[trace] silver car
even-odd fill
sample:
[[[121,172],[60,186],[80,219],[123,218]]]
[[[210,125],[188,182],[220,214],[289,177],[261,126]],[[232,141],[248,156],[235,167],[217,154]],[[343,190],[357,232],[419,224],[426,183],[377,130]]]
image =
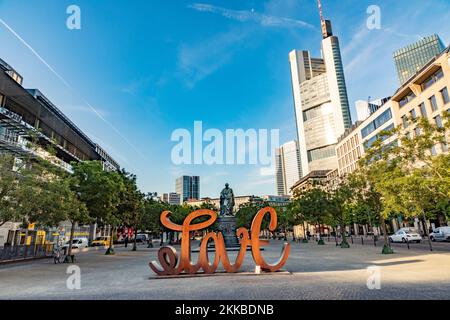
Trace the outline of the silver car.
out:
[[[436,228],[430,235],[430,238],[433,242],[438,241],[450,241],[450,227],[438,227],[440,228]]]
[[[422,238],[415,229],[409,228],[403,228],[399,230],[394,234],[389,237],[390,241],[394,243],[395,242],[404,242],[402,243],[411,242],[416,242],[420,243],[422,240]]]

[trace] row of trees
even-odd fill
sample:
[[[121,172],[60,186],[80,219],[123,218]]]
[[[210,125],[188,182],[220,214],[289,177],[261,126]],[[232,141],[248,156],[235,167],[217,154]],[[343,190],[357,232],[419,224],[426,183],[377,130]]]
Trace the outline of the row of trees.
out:
[[[402,127],[383,132],[372,146],[366,150],[365,156],[359,161],[358,170],[341,179],[336,186],[316,185],[297,195],[289,207],[294,224],[301,225],[308,223],[320,226],[324,224],[344,230],[350,224],[368,224],[381,227],[385,244],[382,253],[391,253],[387,232],[386,221],[400,215],[405,218],[422,218],[425,227],[427,219],[435,219],[439,214],[450,219],[450,157],[448,150],[446,133],[450,128],[450,115],[446,112],[441,123],[433,124],[426,118],[409,119],[408,129],[414,128],[414,134]],[[340,232],[343,237],[341,247],[348,247],[344,232]],[[426,226],[424,231],[428,234],[429,230]]]
[[[136,176],[124,170],[117,172],[113,171],[109,172],[103,170],[102,162],[92,161],[72,163],[72,174],[41,158],[25,158],[19,161],[13,155],[0,155],[0,226],[10,221],[22,223],[25,228],[28,224],[35,224],[43,228],[57,227],[62,222],[69,221],[71,225],[69,248],[69,257],[72,250],[71,246],[76,225],[84,225],[95,223],[101,226],[109,226],[110,238],[113,239],[118,227],[126,227],[154,233],[165,231],[160,222],[160,214],[167,209],[173,213],[171,218],[174,223],[181,224],[187,215],[195,209],[187,205],[179,206],[171,205],[155,200],[152,194],[144,194],[137,187]],[[106,254],[113,254],[113,240]],[[210,205],[206,204],[201,207],[211,209]],[[136,251],[136,236],[133,248]]]
[[[135,176],[123,170],[119,172],[105,172],[101,163],[97,161],[90,161],[71,164],[74,172],[70,173],[40,158],[27,158],[20,160],[11,155],[0,155],[0,227],[9,221],[20,222],[25,226],[31,223],[36,224],[41,227],[54,227],[65,221],[70,221],[71,225],[69,255],[71,255],[71,246],[76,225],[83,225],[93,223],[111,226],[111,240],[117,226],[129,226],[138,229],[142,224],[157,225],[159,216],[153,207],[153,200],[138,190]],[[112,241],[108,253],[113,253]],[[156,215],[149,219],[148,215]]]

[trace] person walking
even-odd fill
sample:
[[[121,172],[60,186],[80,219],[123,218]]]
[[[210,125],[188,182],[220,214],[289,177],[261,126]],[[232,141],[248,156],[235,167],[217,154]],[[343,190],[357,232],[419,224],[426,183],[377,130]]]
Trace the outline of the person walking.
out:
[[[125,248],[127,248],[129,240],[128,234],[127,234],[124,241],[125,243]]]

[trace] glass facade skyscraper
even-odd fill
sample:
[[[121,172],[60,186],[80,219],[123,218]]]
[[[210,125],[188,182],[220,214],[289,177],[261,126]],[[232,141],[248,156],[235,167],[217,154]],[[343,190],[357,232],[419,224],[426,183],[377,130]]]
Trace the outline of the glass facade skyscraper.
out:
[[[309,51],[302,51],[294,50],[289,55],[291,67],[292,87],[293,91],[301,162],[301,177],[308,175],[311,171],[322,170],[332,170],[337,169],[337,159],[335,149],[338,139],[352,124],[345,79],[338,38],[333,35],[330,20],[322,20],[322,30],[323,34],[321,58],[312,58]]]
[[[394,58],[399,80],[402,86],[426,64],[432,59],[441,53],[445,48],[441,40],[438,35],[434,34],[400,49],[394,52]]]
[[[182,198],[182,201],[195,200],[200,200],[200,177],[198,176],[181,176],[183,177],[179,177],[176,181],[176,193],[180,194]]]

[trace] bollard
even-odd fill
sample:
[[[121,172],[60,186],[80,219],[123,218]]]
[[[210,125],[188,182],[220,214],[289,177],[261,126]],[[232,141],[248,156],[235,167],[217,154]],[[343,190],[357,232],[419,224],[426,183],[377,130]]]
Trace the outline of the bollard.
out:
[[[354,244],[354,241],[352,236],[350,237],[351,239],[351,243]]]
[[[363,246],[364,244],[364,237],[362,235],[361,240]]]
[[[406,239],[407,247],[409,251],[410,248],[409,239]]]

